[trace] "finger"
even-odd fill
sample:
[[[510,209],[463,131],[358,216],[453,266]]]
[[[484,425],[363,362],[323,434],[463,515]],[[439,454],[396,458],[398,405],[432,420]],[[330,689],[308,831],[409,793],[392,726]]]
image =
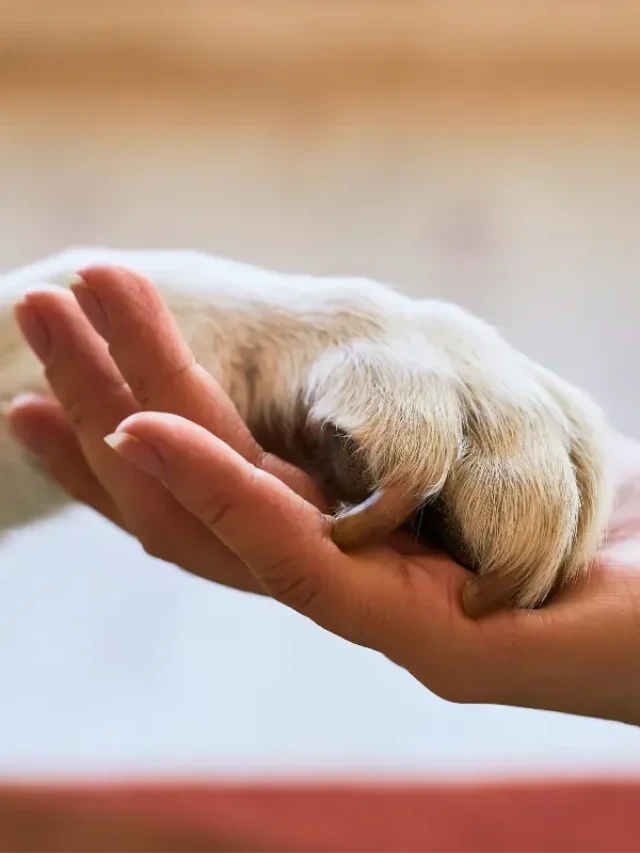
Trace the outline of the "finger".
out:
[[[110,450],[103,441],[104,436],[113,431],[121,420],[137,410],[137,405],[114,364],[103,341],[99,338],[80,310],[72,295],[64,291],[50,289],[30,293],[16,308],[16,317],[23,332],[44,365],[47,378],[75,433],[88,465],[120,511],[126,528],[137,537],[147,552],[156,557],[172,562],[208,579],[239,588],[257,591],[259,586],[246,567],[219,542],[212,542],[210,533],[170,495],[168,491],[153,478],[129,465]]]
[[[437,557],[418,561],[383,547],[348,556],[331,541],[331,520],[276,478],[253,465],[207,431],[177,416],[143,412],[125,420],[108,440],[122,456],[165,482],[172,493],[245,563],[272,596],[347,639],[376,648],[397,659],[403,644],[400,638],[418,627],[423,632],[439,625],[450,631],[449,582]],[[421,642],[415,642],[416,649],[424,646],[424,635]]]
[[[317,503],[323,501],[319,491],[306,474],[275,456],[265,453],[255,440],[230,399],[213,377],[199,365],[159,293],[147,279],[131,271],[112,267],[93,267],[82,271],[72,289],[81,307],[98,332],[108,341],[110,354],[142,409],[178,414],[202,426],[217,436],[248,460],[286,482],[298,493]],[[204,327],[200,333],[209,334],[213,342],[216,329]],[[201,322],[202,310],[194,318],[194,323]]]
[[[148,493],[157,491],[157,485],[120,463],[114,466],[112,457],[105,449],[100,437],[113,429],[122,418],[139,409],[110,357],[103,341],[99,339],[79,310],[71,294],[60,290],[49,289],[28,294],[15,308],[16,318],[27,340],[44,365],[46,376],[53,391],[75,431],[87,460],[107,490],[117,501],[121,492],[128,505],[127,492],[134,486],[139,486]]]
[[[110,496],[102,486],[87,462],[77,437],[59,403],[54,400],[34,395],[21,395],[13,400],[7,413],[7,420],[14,435],[26,448],[38,458],[52,477],[74,499],[89,506],[117,525],[124,528],[122,516]]]
[[[149,413],[124,421],[108,442],[124,457],[163,481],[182,504],[249,566],[271,595],[303,612],[312,607],[320,582],[320,565],[340,554],[328,537],[329,519],[276,478],[246,461],[244,457],[204,429],[177,416]],[[294,562],[300,561],[300,572],[293,567]],[[308,580],[303,582],[303,568]]]

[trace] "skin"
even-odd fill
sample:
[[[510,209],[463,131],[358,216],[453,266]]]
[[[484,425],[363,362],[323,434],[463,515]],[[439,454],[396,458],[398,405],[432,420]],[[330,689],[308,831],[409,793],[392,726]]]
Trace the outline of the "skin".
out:
[[[248,591],[266,593],[343,638],[381,652],[437,694],[452,701],[503,704],[560,711],[639,724],[640,716],[637,651],[640,646],[640,446],[612,436],[612,454],[618,473],[617,500],[606,543],[587,578],[557,594],[549,605],[537,611],[501,611],[474,621],[464,614],[462,598],[473,594],[473,577],[448,557],[427,550],[407,536],[396,533],[383,544],[354,553],[343,553],[331,539],[331,525],[317,488],[303,472],[262,451],[219,386],[195,362],[158,295],[146,280],[101,267],[83,271],[73,292],[33,291],[15,309],[24,335],[44,365],[53,398],[22,397],[15,400],[8,415],[14,432],[68,492],[138,538],[149,553],[212,581]],[[101,305],[108,305],[109,325]]]

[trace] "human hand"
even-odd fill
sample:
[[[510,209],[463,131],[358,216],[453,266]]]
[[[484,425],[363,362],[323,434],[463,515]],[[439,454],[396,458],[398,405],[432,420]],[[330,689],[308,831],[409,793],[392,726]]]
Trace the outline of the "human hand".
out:
[[[114,299],[119,309],[111,313],[124,327],[109,329],[112,359],[68,295],[53,293],[31,295],[27,301],[47,318],[53,346],[45,361],[51,385],[61,402],[29,400],[17,403],[10,418],[18,434],[39,438],[42,457],[54,475],[80,499],[95,506],[147,542],[147,550],[204,577],[255,591],[262,589],[338,635],[384,653],[435,692],[454,701],[511,704],[640,722],[640,696],[635,677],[635,658],[640,629],[640,453],[636,445],[619,439],[614,450],[620,469],[618,501],[607,544],[590,576],[540,610],[500,612],[476,623],[465,616],[461,601],[470,574],[443,555],[428,554],[405,536],[356,554],[342,554],[331,540],[320,497],[306,476],[272,457],[263,456],[219,388],[193,365],[169,317],[144,281],[120,273],[96,271],[85,276],[103,300]],[[101,438],[123,419],[111,444],[134,468],[108,450]],[[82,285],[76,291],[89,316],[96,316]],[[172,414],[144,412],[130,415],[142,407]],[[134,392],[121,386],[123,375]]]
[[[37,457],[55,480],[75,499],[91,507],[138,539],[150,555],[174,563],[194,574],[236,588],[264,593],[263,589],[239,558],[228,550],[157,481],[118,459],[102,440],[128,415],[146,409],[177,413],[213,431],[249,461],[280,478],[311,502],[322,507],[322,496],[308,477],[301,471],[264,452],[254,440],[228,397],[210,375],[197,366],[171,315],[150,282],[121,270],[92,270],[85,275],[93,290],[80,281],[71,292],[52,288],[32,292],[15,307],[16,316],[24,335],[43,364],[53,396],[20,395],[6,414],[16,437]],[[94,294],[110,309],[110,322]]]
[[[403,550],[400,541],[353,554],[342,554],[331,540],[328,518],[272,475],[255,467],[209,432],[178,416],[148,413],[127,418],[108,441],[125,458],[162,480],[181,503],[208,527],[249,568],[270,595],[347,640],[382,652],[439,695],[454,701],[516,705],[640,723],[640,689],[636,678],[640,623],[640,453],[637,446],[621,441],[616,451],[621,473],[617,507],[609,532],[609,542],[588,578],[559,594],[548,606],[537,611],[502,611],[477,622],[469,619],[462,608],[463,590],[470,583],[468,572],[446,557]]]

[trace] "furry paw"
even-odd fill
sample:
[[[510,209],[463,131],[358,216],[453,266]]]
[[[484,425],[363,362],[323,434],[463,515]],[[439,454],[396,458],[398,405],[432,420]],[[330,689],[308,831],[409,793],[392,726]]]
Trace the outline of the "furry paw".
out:
[[[479,613],[500,606],[538,607],[557,585],[573,581],[594,557],[608,516],[611,495],[605,456],[606,425],[598,407],[579,391],[511,348],[494,330],[454,306],[431,302],[420,304],[420,314],[375,340],[360,339],[326,350],[310,369],[305,385],[302,445],[307,467],[323,479],[327,491],[340,503],[334,522],[334,539],[344,550],[371,543],[404,523],[419,537],[440,543],[462,564],[480,575],[473,601],[466,602],[468,612]]]

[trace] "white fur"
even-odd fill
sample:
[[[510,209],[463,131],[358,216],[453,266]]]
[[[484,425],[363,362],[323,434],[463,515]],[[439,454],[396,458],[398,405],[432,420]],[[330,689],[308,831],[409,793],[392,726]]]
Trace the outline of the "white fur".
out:
[[[496,331],[458,307],[437,301],[410,299],[381,284],[361,279],[327,279],[281,274],[192,252],[136,252],[78,248],[10,273],[0,279],[0,402],[6,404],[19,392],[43,388],[40,368],[23,343],[12,318],[11,304],[28,290],[43,283],[66,285],[78,268],[96,264],[118,264],[143,273],[161,290],[199,362],[219,379],[253,429],[289,429],[302,409],[308,425],[332,424],[356,439],[373,484],[399,483],[428,497],[440,496],[472,556],[483,572],[503,573],[514,587],[516,602],[527,607],[541,602],[556,581],[571,579],[587,566],[599,543],[610,508],[611,486],[605,454],[607,427],[598,407],[580,392],[510,347]],[[65,498],[13,441],[0,416],[0,530],[15,527],[56,509]]]

